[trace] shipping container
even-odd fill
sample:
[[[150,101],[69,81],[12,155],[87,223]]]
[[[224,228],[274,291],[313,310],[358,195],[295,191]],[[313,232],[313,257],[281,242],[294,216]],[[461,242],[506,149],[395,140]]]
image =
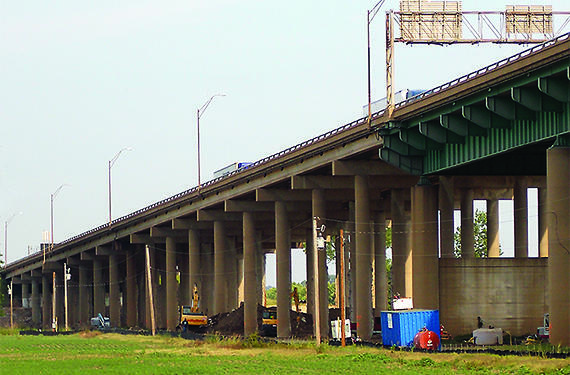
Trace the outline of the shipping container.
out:
[[[423,328],[427,328],[427,330],[435,332],[439,337],[440,333],[439,310],[419,310],[395,311],[381,311],[381,321],[383,345],[390,346],[412,346],[415,335]]]

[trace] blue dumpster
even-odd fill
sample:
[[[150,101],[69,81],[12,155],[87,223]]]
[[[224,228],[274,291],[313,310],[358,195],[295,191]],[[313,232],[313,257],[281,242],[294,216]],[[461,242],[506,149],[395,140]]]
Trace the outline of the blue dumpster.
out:
[[[412,346],[414,337],[423,327],[440,335],[439,310],[418,310],[394,311],[382,311],[381,314],[382,339],[385,346]]]

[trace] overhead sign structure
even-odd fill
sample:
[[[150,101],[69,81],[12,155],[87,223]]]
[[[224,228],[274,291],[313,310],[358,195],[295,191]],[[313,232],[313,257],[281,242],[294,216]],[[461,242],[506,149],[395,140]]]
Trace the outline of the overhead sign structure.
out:
[[[394,43],[419,44],[434,44],[441,45],[454,44],[501,43],[520,44],[541,43],[550,40],[563,33],[570,23],[570,11],[555,12],[550,5],[508,5],[504,11],[463,11],[461,1],[443,1],[401,0],[399,11],[388,10],[386,14],[386,112],[390,118],[395,107],[394,96],[393,71],[394,57]],[[554,25],[554,16],[560,17],[560,26],[556,31]]]

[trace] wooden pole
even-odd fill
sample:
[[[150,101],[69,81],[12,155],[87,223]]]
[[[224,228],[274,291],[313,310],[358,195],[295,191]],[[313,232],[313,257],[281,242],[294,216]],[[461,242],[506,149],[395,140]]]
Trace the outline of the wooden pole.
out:
[[[146,255],[146,259],[147,281],[147,285],[149,296],[150,311],[151,323],[151,330],[153,337],[156,331],[156,327],[154,309],[153,295],[151,278],[150,257],[149,251],[149,247],[147,244],[145,248]]]
[[[343,229],[340,229],[340,266],[339,295],[340,307],[341,329],[341,343],[342,347],[346,346],[345,321],[345,279],[344,272],[345,268],[344,261],[344,246]]]
[[[64,297],[65,325],[65,329],[67,330],[69,329],[68,318],[68,287],[67,283],[68,279],[68,273],[66,263],[64,263]]]
[[[13,326],[13,281],[11,281],[10,286],[10,326],[13,330],[14,327]]]
[[[315,277],[314,282],[314,289],[315,293],[314,304],[314,317],[313,321],[315,329],[315,333],[316,345],[319,346],[321,341],[320,324],[319,282],[318,254],[317,241],[317,217],[313,217],[313,228],[312,232],[313,240],[313,260]]]

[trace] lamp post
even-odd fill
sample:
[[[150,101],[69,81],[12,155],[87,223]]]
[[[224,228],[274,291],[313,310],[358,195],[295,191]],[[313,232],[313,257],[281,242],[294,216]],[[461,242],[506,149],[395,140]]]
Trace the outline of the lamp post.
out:
[[[371,121],[371,53],[370,30],[370,25],[376,15],[381,8],[385,0],[380,0],[372,9],[367,11],[367,44],[368,48],[367,55],[367,62],[368,84],[368,124],[370,127]]]
[[[54,209],[54,200],[63,187],[67,186],[71,186],[67,184],[62,184],[57,188],[55,192],[51,194],[50,199],[50,209],[51,207],[50,216],[50,251],[53,250],[54,244],[54,213],[53,215]],[[45,250],[44,252],[44,263],[45,261]]]
[[[203,114],[209,105],[215,97],[221,97],[227,95],[222,93],[223,94],[216,94],[210,97],[203,106],[197,109],[197,157],[198,179],[198,190],[201,186],[201,177],[200,148],[200,119]]]
[[[123,151],[130,151],[134,150],[130,147],[128,147],[121,149],[108,163],[108,195],[109,217],[109,226],[111,226],[112,218],[112,208],[111,210],[112,204],[111,195],[112,191],[111,186],[111,169]]]
[[[4,266],[5,268],[8,262],[7,255],[7,236],[8,224],[14,219],[16,215],[22,214],[22,212],[18,212],[11,215],[5,222],[4,232],[5,236],[4,241]]]

